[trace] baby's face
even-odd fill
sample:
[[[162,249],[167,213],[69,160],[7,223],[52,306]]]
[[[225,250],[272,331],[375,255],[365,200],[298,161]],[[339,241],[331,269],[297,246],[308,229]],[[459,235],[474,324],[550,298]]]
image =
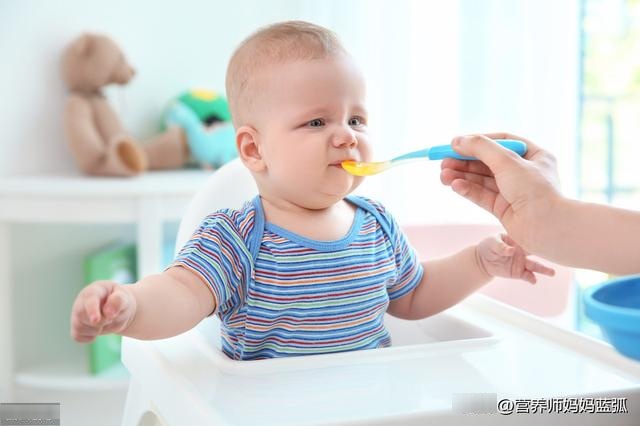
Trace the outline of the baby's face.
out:
[[[367,112],[365,108],[365,82],[358,69],[349,58],[329,58],[313,60],[303,60],[270,66],[260,75],[259,118],[255,126],[261,140],[262,154],[267,170],[260,178],[260,184],[273,194],[307,208],[325,208],[340,200],[358,186],[362,179],[349,174],[340,166],[343,160],[369,161],[371,156],[367,126]]]

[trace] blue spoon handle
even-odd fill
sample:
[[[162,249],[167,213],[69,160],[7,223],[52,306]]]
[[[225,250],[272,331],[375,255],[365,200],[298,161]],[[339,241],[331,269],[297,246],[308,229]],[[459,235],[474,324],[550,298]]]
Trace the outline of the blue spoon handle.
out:
[[[442,145],[440,146],[435,146],[429,149],[427,155],[430,160],[440,160],[446,158],[453,158],[463,160],[476,160],[476,157],[471,157],[463,156],[455,152],[450,145]],[[496,140],[496,142],[505,148],[515,152],[521,156],[525,155],[527,151],[527,147],[525,143],[517,140],[504,139],[502,140]]]

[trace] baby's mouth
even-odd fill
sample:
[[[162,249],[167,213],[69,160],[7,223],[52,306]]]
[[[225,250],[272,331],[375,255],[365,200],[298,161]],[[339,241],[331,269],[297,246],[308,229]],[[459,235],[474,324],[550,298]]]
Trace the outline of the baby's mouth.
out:
[[[342,165],[343,162],[346,161],[356,161],[358,160],[350,159],[345,159],[343,160],[337,161],[330,164],[329,166],[337,167],[341,169],[343,168]]]

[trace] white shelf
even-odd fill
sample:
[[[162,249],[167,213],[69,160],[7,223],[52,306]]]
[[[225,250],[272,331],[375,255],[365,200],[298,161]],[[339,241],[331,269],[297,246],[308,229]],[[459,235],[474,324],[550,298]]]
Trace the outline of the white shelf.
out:
[[[0,221],[12,223],[134,223],[140,219],[138,216],[142,210],[157,206],[157,214],[160,220],[180,219],[184,208],[198,188],[205,183],[211,173],[199,170],[184,170],[185,171],[150,172],[137,178],[103,178],[74,175],[43,175],[0,177]]]
[[[194,186],[205,182],[212,172],[201,170],[174,170],[170,171],[151,171],[137,177],[122,178],[108,177],[94,177],[76,174],[34,175],[0,176],[0,195],[39,196],[92,196],[123,197],[156,195],[163,196],[193,193]]]
[[[19,262],[14,258],[14,244],[11,240],[30,227],[13,227],[13,225],[52,224],[80,225],[85,224],[131,224],[135,226],[135,238],[138,249],[137,269],[140,276],[144,276],[162,271],[163,237],[165,223],[180,220],[190,200],[211,175],[211,171],[194,170],[148,172],[139,177],[131,178],[112,178],[90,177],[76,174],[0,176],[0,348],[15,348],[15,336],[19,329],[18,324],[12,324],[13,318],[12,310],[24,308],[13,304],[12,288],[17,284],[14,275]],[[19,349],[0,350],[0,400],[10,400],[11,386],[58,391],[125,390],[129,379],[123,377],[93,376],[83,371],[84,363],[77,366],[52,364],[43,353],[40,365],[23,370],[17,361],[20,356]],[[51,328],[57,324],[48,325],[44,317],[40,323]],[[70,238],[82,238],[81,234],[71,234]],[[61,238],[56,244],[64,245],[65,241]]]
[[[92,375],[84,370],[84,366],[59,364],[42,364],[16,373],[14,379],[14,384],[18,386],[39,389],[62,391],[83,391],[126,390],[129,380],[128,372],[121,366],[99,375]]]

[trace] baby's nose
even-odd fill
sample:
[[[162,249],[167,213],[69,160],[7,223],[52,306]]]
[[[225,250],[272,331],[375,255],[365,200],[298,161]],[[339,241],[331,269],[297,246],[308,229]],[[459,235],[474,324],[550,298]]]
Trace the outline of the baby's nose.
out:
[[[341,147],[345,146],[350,147],[355,147],[358,142],[356,137],[354,133],[351,129],[342,129],[334,135],[333,142],[336,147]]]

